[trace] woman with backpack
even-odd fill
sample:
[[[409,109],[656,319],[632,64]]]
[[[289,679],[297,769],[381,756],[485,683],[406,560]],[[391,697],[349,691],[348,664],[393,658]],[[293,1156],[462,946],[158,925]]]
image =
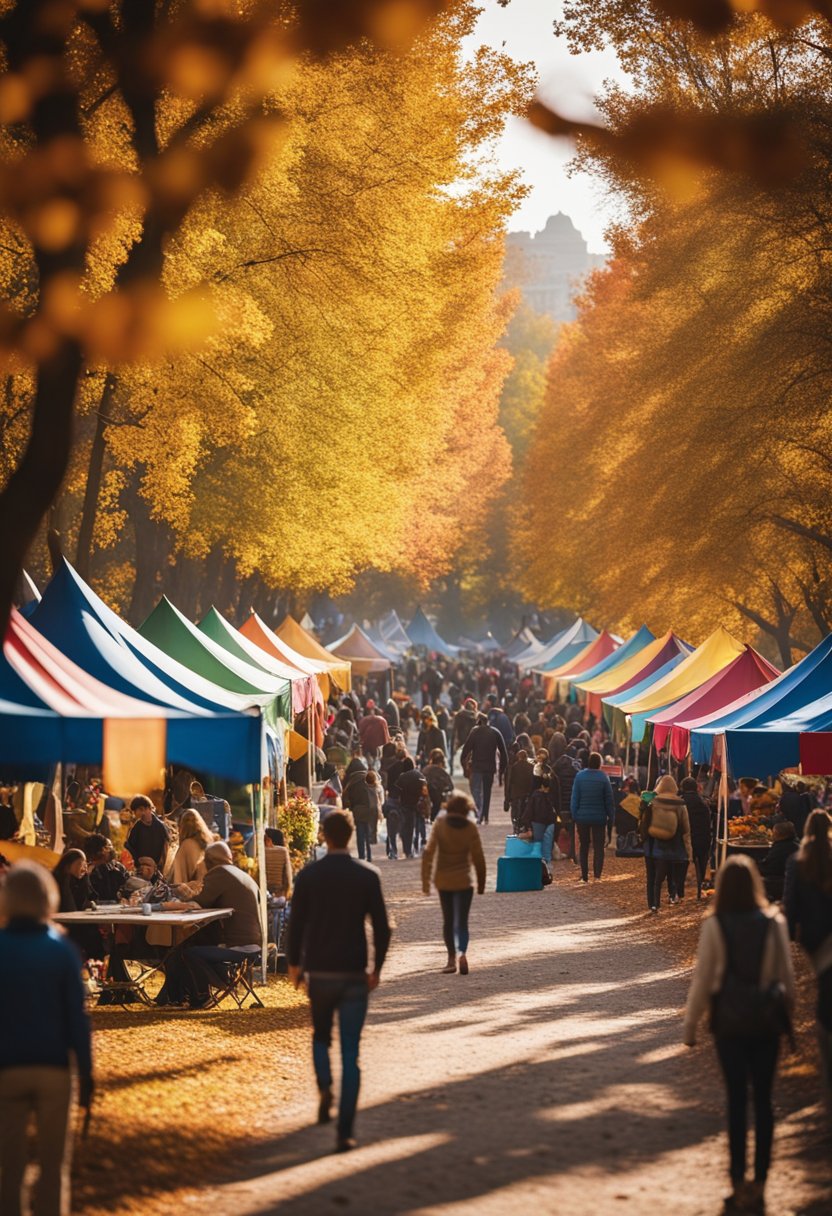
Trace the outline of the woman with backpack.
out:
[[[832,820],[826,811],[814,810],[806,821],[804,834],[798,853],[787,861],[783,901],[791,938],[798,940],[810,957],[818,981],[818,998],[816,1010],[818,1037],[821,1054],[826,1101],[832,1113]]]
[[[682,898],[684,875],[691,857],[691,833],[687,808],[684,801],[678,797],[678,788],[673,777],[666,773],[656,784],[652,800],[643,799],[643,810],[639,830],[645,849],[649,906],[652,913],[657,914],[661,905],[661,890],[665,880],[669,880],[670,901],[673,905]]]
[[[697,1025],[703,1013],[711,1007],[711,1028],[727,1091],[731,1180],[733,1189],[725,1204],[726,1212],[764,1212],[764,1189],[770,1165],[774,1123],[771,1095],[782,1034],[789,1031],[789,1018],[794,996],[794,980],[785,919],[768,904],[757,867],[747,856],[731,856],[718,870],[713,913],[703,921],[694,973],[685,1011],[683,1041],[689,1048],[695,1046]],[[754,1179],[746,1183],[747,1098],[750,1085],[753,1095],[755,1134]]]

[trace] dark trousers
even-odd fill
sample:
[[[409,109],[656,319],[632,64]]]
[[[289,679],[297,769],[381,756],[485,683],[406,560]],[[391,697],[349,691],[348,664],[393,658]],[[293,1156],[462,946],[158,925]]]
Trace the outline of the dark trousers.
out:
[[[347,978],[321,978],[311,975],[307,984],[313,1024],[313,1061],[319,1090],[332,1089],[330,1053],[334,1015],[338,1012],[342,1070],[342,1078],[337,1129],[340,1138],[352,1137],[354,1120],[360,1088],[359,1048],[361,1034],[366,1016],[369,995],[366,980]]]
[[[460,954],[466,953],[469,941],[468,921],[473,895],[473,886],[459,891],[446,891],[440,890],[439,894],[443,917],[443,939],[449,955],[454,956],[458,950]]]
[[[470,779],[471,792],[476,807],[478,823],[488,822],[492,790],[495,774],[494,772],[484,772],[472,771]]]
[[[576,826],[580,845],[579,856],[582,879],[588,879],[589,846],[591,840],[593,853],[593,874],[596,879],[601,877],[603,871],[605,839],[605,823],[593,824],[578,823]]]
[[[357,848],[359,859],[371,861],[371,838],[372,832],[370,824],[357,821],[355,823],[355,831]]]
[[[688,866],[688,862],[659,857],[654,859],[654,872],[653,895],[651,906],[658,908],[661,904],[661,891],[663,883],[667,881],[670,898],[681,898],[684,893],[684,882]]]
[[[426,821],[423,815],[417,811],[414,815],[414,831],[413,840],[414,848],[423,847],[426,845]]]
[[[754,1179],[758,1182],[765,1182],[770,1164],[774,1125],[772,1101],[772,1089],[779,1051],[779,1038],[754,1039],[750,1038],[717,1039],[715,1045],[727,1088],[730,1159],[730,1176],[735,1185],[744,1179],[746,1166],[747,1104],[749,1082],[753,1093],[755,1136]]]
[[[401,838],[403,851],[406,857],[412,856],[413,850],[413,839],[415,823],[415,811],[411,808],[401,807]]]
[[[697,897],[701,896],[702,889],[708,864],[708,849],[706,849],[694,853],[694,862],[697,886]]]

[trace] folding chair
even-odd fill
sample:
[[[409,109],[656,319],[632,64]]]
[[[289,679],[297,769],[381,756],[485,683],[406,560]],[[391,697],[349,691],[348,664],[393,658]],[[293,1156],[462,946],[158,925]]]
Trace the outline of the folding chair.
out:
[[[213,1009],[219,1006],[226,997],[230,997],[236,1004],[238,1009],[246,1008],[246,1002],[250,1000],[249,1008],[265,1008],[264,1004],[254,989],[254,968],[260,965],[261,952],[259,947],[252,947],[240,952],[240,960],[211,963],[217,975],[216,983],[211,984],[209,990],[209,999],[203,1009]]]

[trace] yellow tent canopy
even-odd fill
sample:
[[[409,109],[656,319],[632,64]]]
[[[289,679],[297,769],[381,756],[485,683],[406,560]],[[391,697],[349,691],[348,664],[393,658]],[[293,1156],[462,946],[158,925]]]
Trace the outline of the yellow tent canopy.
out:
[[[609,667],[606,671],[584,682],[578,678],[573,682],[576,689],[583,692],[603,694],[626,685],[637,674],[648,669],[653,660],[663,653],[664,648],[674,641],[675,635],[669,630],[665,635],[656,639],[638,652]]]
[[[351,687],[351,667],[350,662],[337,657],[327,650],[298,623],[291,615],[287,615],[275,631],[276,635],[286,643],[289,647],[303,656],[325,663],[332,681],[342,691],[349,691]]]
[[[625,702],[618,707],[625,713],[631,715],[646,713],[667,705],[695,690],[745,651],[745,645],[721,626],[671,672],[631,701]]]

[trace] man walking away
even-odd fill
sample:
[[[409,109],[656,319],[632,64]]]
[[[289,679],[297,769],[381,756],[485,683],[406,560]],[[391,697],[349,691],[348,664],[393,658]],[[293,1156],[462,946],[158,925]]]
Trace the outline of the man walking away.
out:
[[[342,1062],[342,1081],[337,1127],[336,1152],[354,1149],[353,1127],[360,1086],[359,1042],[367,1010],[369,992],[377,987],[391,936],[378,870],[351,857],[349,844],[353,828],[352,818],[344,812],[333,811],[324,819],[322,827],[327,849],[326,856],[303,869],[296,880],[289,927],[288,958],[290,978],[297,988],[306,974],[313,1024],[313,1060],[320,1097],[318,1123],[327,1123],[331,1120],[332,1086],[330,1052],[333,1018],[338,1012]],[[369,973],[365,923],[368,916],[372,922],[374,949],[373,969]]]
[[[593,848],[593,872],[595,880],[600,880],[603,869],[606,826],[613,823],[615,810],[611,784],[607,775],[601,771],[602,758],[600,753],[594,752],[589,755],[588,768],[577,773],[572,787],[571,802],[571,813],[579,835],[581,879],[583,883],[588,883],[588,863],[590,840]]]
[[[477,702],[472,698],[467,698],[463,706],[456,714],[453,721],[450,755],[449,772],[453,774],[455,752],[464,746],[477,721]]]
[[[478,714],[477,724],[470,733],[462,750],[461,760],[464,772],[468,772],[468,765],[470,757],[470,785],[477,812],[477,821],[481,824],[488,824],[492,786],[498,765],[501,783],[507,766],[508,756],[505,742],[499,730],[489,726],[485,714]]]

